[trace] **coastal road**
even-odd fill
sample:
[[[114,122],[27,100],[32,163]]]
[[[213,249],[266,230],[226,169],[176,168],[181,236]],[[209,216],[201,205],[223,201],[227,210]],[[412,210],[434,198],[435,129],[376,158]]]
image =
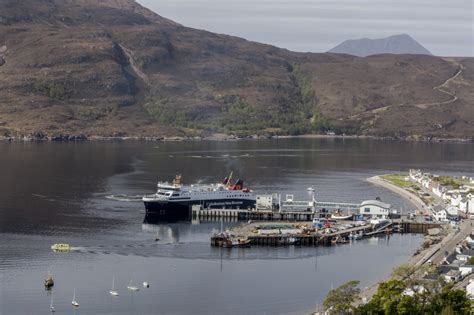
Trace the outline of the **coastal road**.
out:
[[[450,253],[454,251],[457,245],[460,243],[471,233],[473,221],[469,219],[461,222],[460,227],[460,232],[451,232],[447,237],[443,239],[441,243],[436,245],[440,245],[439,249],[431,258],[432,264],[440,264],[443,260],[445,256],[446,251]]]

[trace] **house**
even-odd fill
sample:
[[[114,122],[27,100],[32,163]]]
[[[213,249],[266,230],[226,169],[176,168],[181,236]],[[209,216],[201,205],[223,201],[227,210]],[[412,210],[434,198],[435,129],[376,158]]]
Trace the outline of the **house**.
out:
[[[440,221],[443,222],[443,221],[447,221],[447,214],[446,210],[443,209],[436,212],[434,212],[434,217],[436,221]]]
[[[474,282],[472,279],[466,287],[466,292],[468,297],[472,300],[474,299]]]
[[[466,237],[466,241],[468,246],[470,245],[474,245],[474,235],[472,234],[470,234],[470,235]]]
[[[466,264],[459,267],[459,271],[461,272],[461,276],[463,277],[468,275],[472,273],[474,268],[474,266],[472,265]]]
[[[460,204],[462,199],[462,195],[459,193],[452,193],[450,203],[452,206],[459,207]]]
[[[470,214],[474,214],[474,195],[473,193],[469,193],[466,197],[467,199],[466,208],[466,212]]]
[[[467,261],[470,257],[474,256],[474,250],[470,249],[462,249],[456,256],[457,259],[461,261]]]
[[[457,218],[458,216],[459,208],[454,206],[448,206],[446,209],[448,219],[449,218]]]
[[[412,297],[416,294],[414,293],[421,294],[425,292],[425,288],[422,286],[416,285],[412,288],[408,288],[404,290],[402,294],[406,296],[408,296]]]
[[[384,203],[378,200],[366,200],[361,203],[359,210],[359,214],[364,216],[365,217],[387,219],[390,213],[391,204]]]
[[[461,271],[457,270],[451,270],[444,274],[444,278],[446,282],[453,282],[457,281],[461,279]]]

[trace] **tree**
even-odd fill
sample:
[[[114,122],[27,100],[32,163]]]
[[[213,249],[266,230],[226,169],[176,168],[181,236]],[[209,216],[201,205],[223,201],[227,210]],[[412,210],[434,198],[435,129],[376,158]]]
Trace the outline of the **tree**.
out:
[[[452,283],[447,284],[441,278],[429,277],[430,279],[424,277],[434,271],[432,268],[407,265],[403,265],[394,269],[392,276],[393,278],[379,284],[377,291],[369,302],[365,305],[360,306],[353,311],[356,314],[386,315],[384,314],[409,315],[440,314],[444,315],[459,314],[470,314],[471,304],[464,290],[455,290]]]
[[[357,286],[359,285],[359,281],[352,280],[347,282],[339,287],[335,289],[330,290],[323,302],[324,309],[330,314],[348,314],[353,312],[355,308],[353,305],[356,299],[359,296],[360,290]]]
[[[429,312],[433,313],[442,314],[470,314],[471,307],[471,303],[467,296],[465,291],[463,290],[454,289],[451,283],[444,286],[441,291],[437,295],[433,297],[430,307]]]
[[[472,256],[468,259],[467,264],[472,265],[474,265],[474,256]]]

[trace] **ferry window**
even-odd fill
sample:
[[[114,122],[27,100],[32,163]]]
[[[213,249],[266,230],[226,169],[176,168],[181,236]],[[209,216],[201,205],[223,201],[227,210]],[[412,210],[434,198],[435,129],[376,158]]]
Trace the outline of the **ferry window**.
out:
[[[370,208],[366,207],[368,208],[364,208],[364,212],[368,213],[369,211],[370,213]]]
[[[173,193],[172,196],[179,196],[179,194],[177,193]]]

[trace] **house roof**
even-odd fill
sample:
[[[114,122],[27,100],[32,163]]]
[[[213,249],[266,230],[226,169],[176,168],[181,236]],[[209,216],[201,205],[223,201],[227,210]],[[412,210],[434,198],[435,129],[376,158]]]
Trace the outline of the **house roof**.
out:
[[[453,270],[457,270],[458,268],[459,267],[448,265],[439,265],[437,268],[437,269],[440,275],[441,274],[446,274],[448,271]]]
[[[472,249],[463,249],[462,252],[463,255],[466,255],[472,257],[470,256],[474,256],[474,250]]]
[[[361,206],[365,206],[372,205],[378,206],[382,208],[390,209],[391,207],[391,205],[377,200],[366,200],[361,203]]]
[[[456,260],[456,256],[458,256],[454,253],[451,254],[446,257],[445,258],[445,262],[446,260],[449,264],[453,263]]]
[[[448,276],[456,276],[460,274],[461,272],[459,270],[451,269],[453,270],[449,270],[446,274]]]

